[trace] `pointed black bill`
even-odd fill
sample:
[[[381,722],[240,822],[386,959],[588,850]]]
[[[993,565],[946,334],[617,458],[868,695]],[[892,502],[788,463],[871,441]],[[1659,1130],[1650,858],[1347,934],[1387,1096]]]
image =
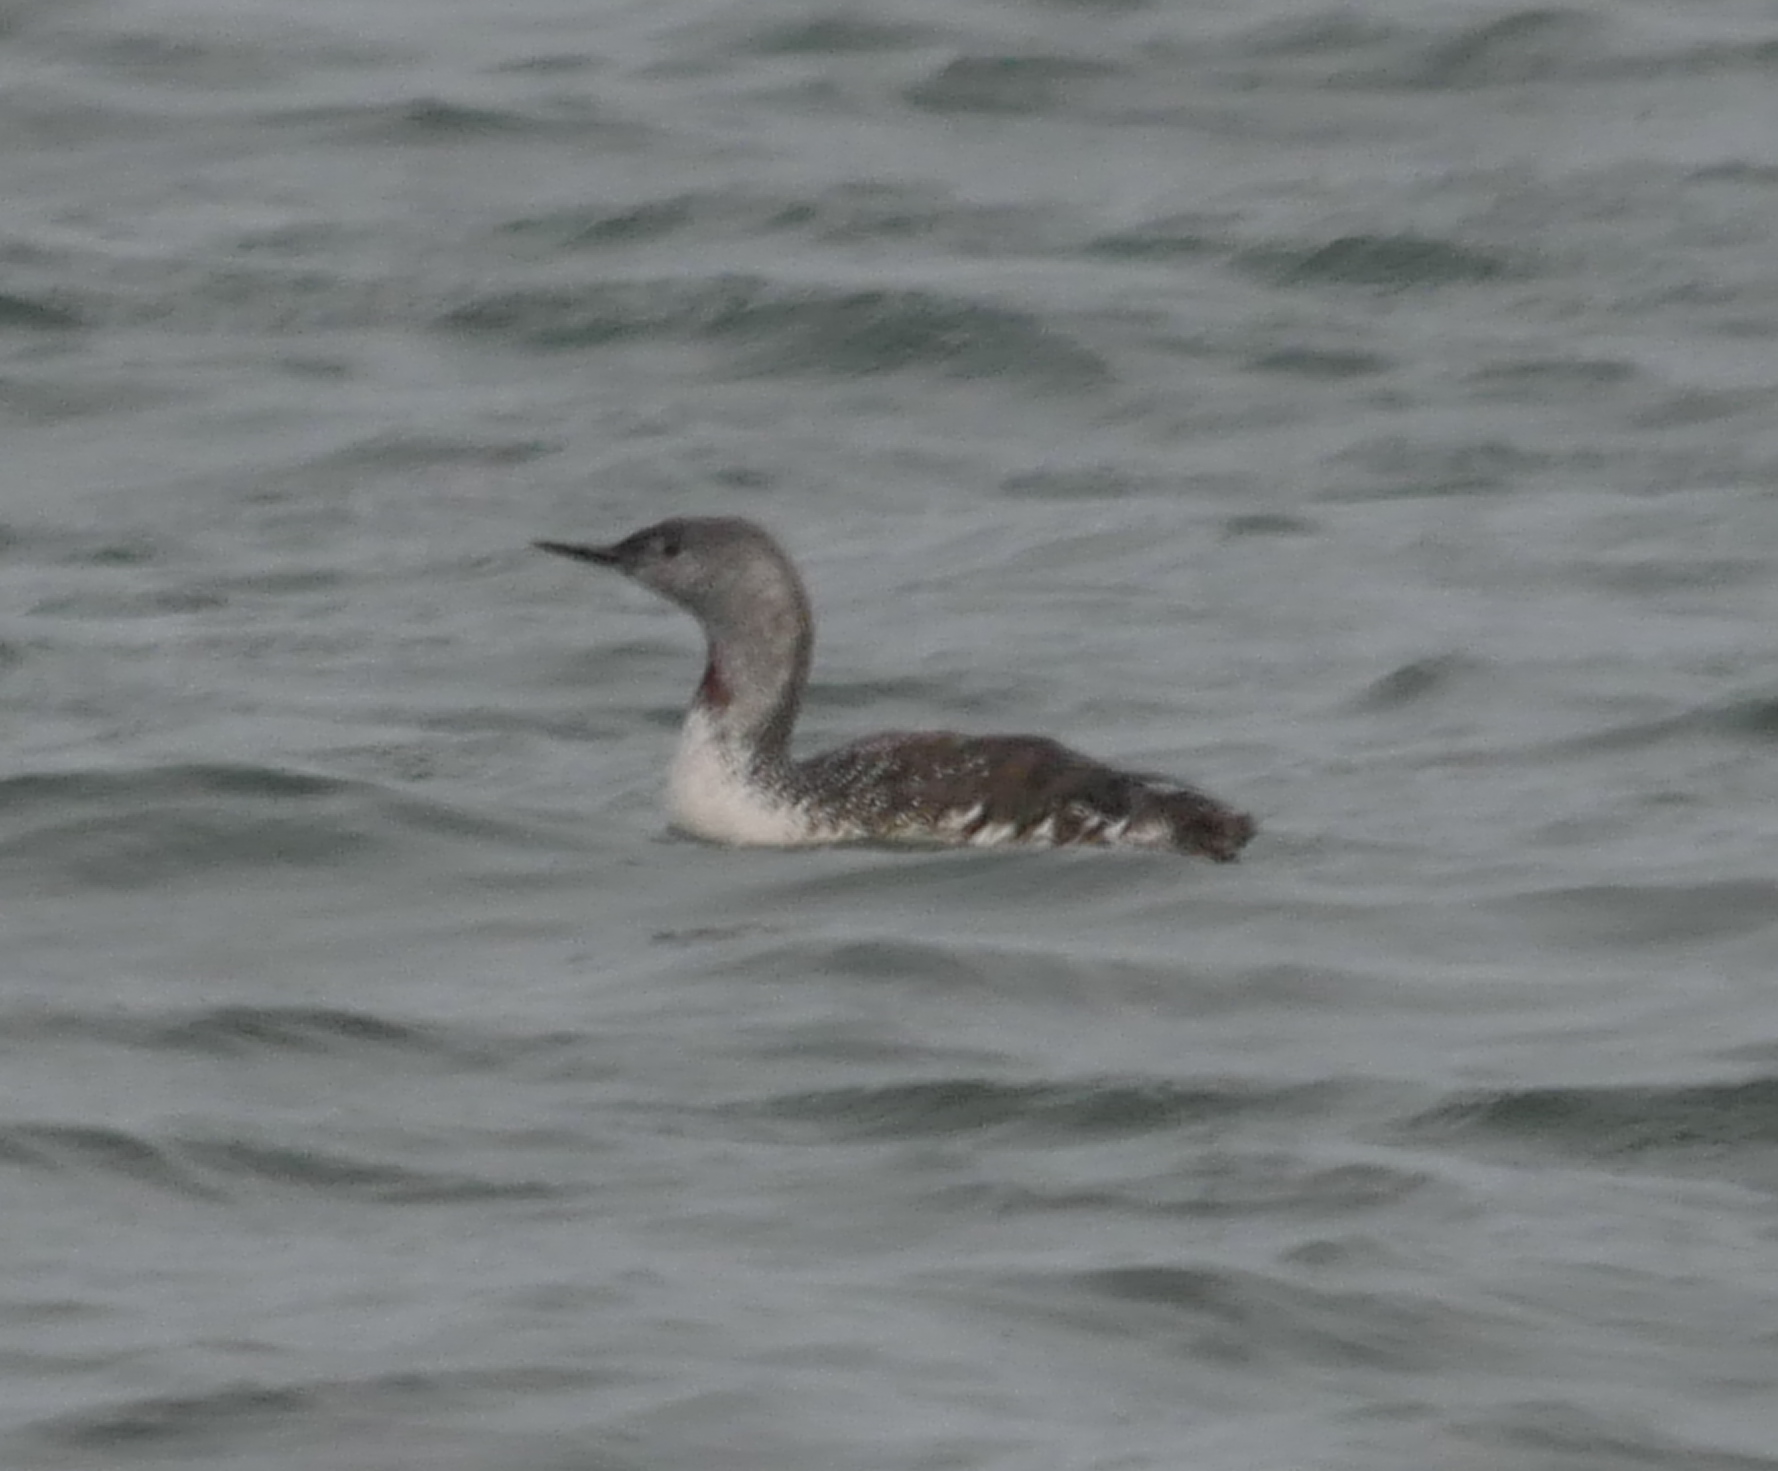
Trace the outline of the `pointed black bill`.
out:
[[[620,566],[624,564],[617,548],[559,542],[548,540],[539,540],[532,543],[535,548],[569,558],[607,566]]]

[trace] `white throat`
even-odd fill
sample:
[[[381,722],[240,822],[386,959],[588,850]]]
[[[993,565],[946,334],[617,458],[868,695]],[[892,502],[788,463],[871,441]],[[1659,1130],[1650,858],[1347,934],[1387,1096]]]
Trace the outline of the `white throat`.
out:
[[[793,802],[759,782],[750,770],[749,752],[706,706],[695,702],[687,714],[669,776],[668,803],[673,823],[690,834],[731,845],[784,846],[832,841],[835,835],[816,824]]]

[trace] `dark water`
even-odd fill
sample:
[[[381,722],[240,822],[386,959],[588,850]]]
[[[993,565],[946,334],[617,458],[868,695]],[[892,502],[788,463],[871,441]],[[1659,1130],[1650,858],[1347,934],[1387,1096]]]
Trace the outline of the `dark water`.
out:
[[[959,4],[32,4],[0,4],[0,710],[0,1191],[0,1463],[24,1467],[679,1468],[1754,1469],[1778,1464],[1778,36],[1770,6]],[[655,789],[697,658],[692,626],[641,594],[525,550],[533,535],[607,537],[673,510],[756,515],[803,558],[824,623],[809,742],[895,725],[1047,730],[1105,755],[1189,775],[1260,813],[1264,832],[1240,867],[1131,856],[719,851],[664,834]]]

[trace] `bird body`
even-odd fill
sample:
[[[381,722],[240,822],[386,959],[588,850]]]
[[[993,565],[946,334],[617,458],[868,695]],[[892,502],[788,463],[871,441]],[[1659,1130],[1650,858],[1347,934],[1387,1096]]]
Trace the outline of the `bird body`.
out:
[[[800,761],[790,755],[790,738],[809,673],[814,621],[801,579],[784,550],[759,526],[738,518],[674,518],[606,547],[548,541],[535,543],[540,549],[619,570],[694,614],[707,635],[706,669],[688,711],[668,780],[668,802],[674,824],[697,836],[734,845],[790,846],[864,840],[983,846],[1123,846],[1197,853],[1222,861],[1233,860],[1255,831],[1251,818],[1178,781],[1114,768],[1043,736],[974,736],[947,731],[893,732],[874,735]]]

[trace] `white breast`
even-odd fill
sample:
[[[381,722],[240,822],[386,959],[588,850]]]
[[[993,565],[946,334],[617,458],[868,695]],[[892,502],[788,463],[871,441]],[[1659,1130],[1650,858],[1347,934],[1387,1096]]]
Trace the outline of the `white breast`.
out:
[[[835,835],[810,822],[800,808],[749,782],[741,753],[719,731],[702,708],[694,707],[687,716],[669,778],[668,803],[673,824],[693,835],[728,844],[751,846],[785,846],[832,841]]]

